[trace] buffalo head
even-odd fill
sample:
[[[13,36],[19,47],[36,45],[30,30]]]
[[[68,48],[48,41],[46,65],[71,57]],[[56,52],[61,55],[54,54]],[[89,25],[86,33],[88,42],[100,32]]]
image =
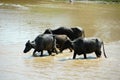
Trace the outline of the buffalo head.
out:
[[[73,48],[72,41],[70,40],[69,40],[65,41],[65,42],[62,46],[61,50],[64,50],[68,48]]]
[[[31,46],[30,40],[28,40],[25,45],[25,48],[23,52],[26,53],[32,49],[32,44]]]

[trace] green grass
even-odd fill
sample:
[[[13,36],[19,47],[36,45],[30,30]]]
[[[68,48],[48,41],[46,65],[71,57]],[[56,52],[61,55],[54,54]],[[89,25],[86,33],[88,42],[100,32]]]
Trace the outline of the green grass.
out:
[[[102,1],[113,2],[120,2],[120,0],[89,0],[92,1]]]

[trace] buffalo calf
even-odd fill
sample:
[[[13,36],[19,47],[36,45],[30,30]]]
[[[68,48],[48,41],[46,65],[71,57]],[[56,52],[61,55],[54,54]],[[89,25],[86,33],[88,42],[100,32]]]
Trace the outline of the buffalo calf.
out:
[[[64,51],[62,49],[62,47],[67,40],[71,40],[66,36],[68,35],[55,35],[56,41],[56,46],[60,51],[60,52]],[[72,48],[69,48],[70,52],[72,52]]]

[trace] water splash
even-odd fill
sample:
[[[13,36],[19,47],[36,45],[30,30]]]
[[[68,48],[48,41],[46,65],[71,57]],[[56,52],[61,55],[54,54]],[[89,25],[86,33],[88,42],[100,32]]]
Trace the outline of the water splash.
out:
[[[0,7],[3,8],[15,9],[24,10],[28,10],[29,8],[25,6],[18,4],[10,4],[4,3],[0,3]]]

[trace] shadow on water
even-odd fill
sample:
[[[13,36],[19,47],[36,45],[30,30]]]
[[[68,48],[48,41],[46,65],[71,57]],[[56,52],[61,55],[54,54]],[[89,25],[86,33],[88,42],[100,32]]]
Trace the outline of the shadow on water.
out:
[[[62,61],[75,60],[93,60],[98,58],[94,57],[89,56],[89,57],[86,58],[88,59],[81,58],[83,57],[78,57],[75,59],[69,58],[71,57],[65,58],[63,58],[58,61]]]
[[[26,56],[24,57],[25,59],[38,58],[43,58],[53,56],[57,55],[55,54],[57,53],[52,53],[52,55],[50,55],[46,52],[43,53],[43,55],[42,57],[40,52],[37,52],[34,57],[32,54],[30,56]]]
[[[88,57],[87,58],[86,60],[96,59],[98,58],[90,56]],[[76,58],[79,59],[84,60],[84,58]]]

